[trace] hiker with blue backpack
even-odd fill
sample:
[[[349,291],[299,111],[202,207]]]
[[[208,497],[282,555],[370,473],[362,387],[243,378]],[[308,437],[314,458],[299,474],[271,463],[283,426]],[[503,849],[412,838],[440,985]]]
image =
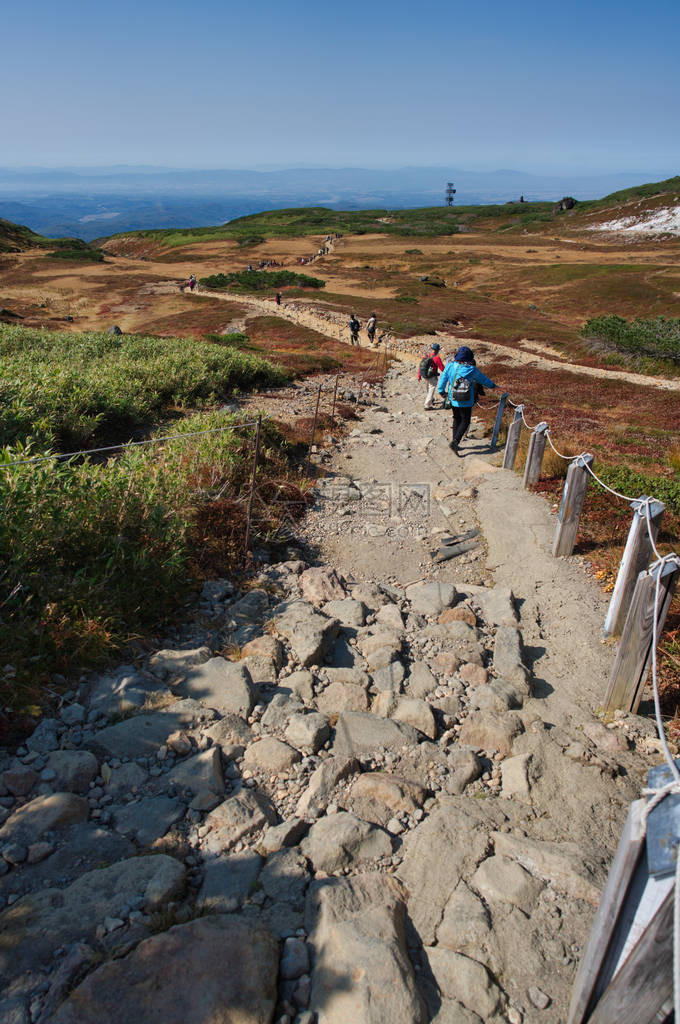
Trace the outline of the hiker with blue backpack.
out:
[[[459,456],[459,446],[470,425],[472,409],[478,398],[481,389],[486,388],[495,389],[497,385],[476,368],[474,353],[465,345],[457,350],[453,361],[448,362],[439,379],[437,390],[442,396],[446,396],[453,410],[453,437],[449,446],[455,454]]]

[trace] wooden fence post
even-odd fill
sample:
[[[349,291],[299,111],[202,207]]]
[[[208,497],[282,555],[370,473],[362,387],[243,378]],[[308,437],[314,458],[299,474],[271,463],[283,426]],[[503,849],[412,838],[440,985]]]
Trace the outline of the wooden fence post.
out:
[[[259,415],[257,421],[255,439],[255,444],[249,496],[247,510],[247,515],[246,532],[244,546],[244,566],[246,563],[248,554],[250,535],[252,511],[256,482],[256,475],[259,457],[261,433],[261,415]]]
[[[652,656],[654,619],[657,623],[657,635],[661,634],[668,610],[676,589],[680,572],[680,560],[655,565],[640,573],[637,580],[609,681],[604,703],[605,714],[620,709],[636,713],[638,708]],[[655,608],[656,582],[660,575],[658,603]]]
[[[662,502],[642,496],[631,503],[633,518],[606,617],[603,631],[605,637],[621,635],[639,574],[653,559],[653,549],[647,524],[646,506],[649,500],[649,514],[652,536],[655,543],[665,506]]]
[[[577,534],[588,482],[589,474],[586,466],[592,464],[593,456],[589,453],[584,453],[571,462],[567,474],[563,490],[557,528],[552,551],[553,556],[557,557],[572,554]]]
[[[321,393],[324,384],[320,384],[318,389],[316,405],[312,429],[309,445],[305,469],[305,477],[309,477],[309,472],[311,456],[311,451],[314,443]]]
[[[548,424],[542,420],[533,430],[530,437],[524,472],[523,483],[524,489],[538,482],[540,475],[546,442],[546,431],[548,428]]]
[[[331,428],[334,429],[335,423],[335,412],[337,395],[339,378],[339,373],[335,379],[335,384],[334,388],[332,408],[331,419]]]
[[[524,406],[519,404],[515,409],[513,420],[509,428],[506,443],[503,460],[502,468],[513,469],[515,464],[521,431],[522,425],[522,414]]]
[[[508,393],[506,392],[502,394],[499,402],[490,443],[491,448],[495,448],[498,440],[499,433],[501,428],[502,420],[508,397]]]

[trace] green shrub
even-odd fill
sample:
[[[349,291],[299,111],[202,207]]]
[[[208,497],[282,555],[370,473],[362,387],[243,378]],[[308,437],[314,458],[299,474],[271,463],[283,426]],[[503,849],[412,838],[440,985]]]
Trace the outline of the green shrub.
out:
[[[636,472],[625,466],[614,466],[598,469],[598,474],[606,484],[619,492],[635,498],[645,494],[663,501],[671,515],[680,516],[680,479],[675,479],[658,476],[649,476]]]
[[[587,320],[582,329],[582,336],[599,341],[619,352],[639,357],[658,358],[676,363],[680,361],[680,319],[667,319],[663,317],[638,318],[630,322],[617,315],[606,315]]]
[[[325,281],[320,279],[286,270],[270,271],[248,270],[226,274],[221,273],[202,278],[199,283],[208,289],[221,290],[231,287],[236,289],[241,288],[247,291],[256,291],[268,289],[274,289],[290,285],[319,289],[325,287]]]
[[[0,324],[0,357],[4,371],[0,377],[0,445],[25,443],[29,438],[64,448],[114,442],[129,438],[134,429],[147,426],[170,412],[211,406],[232,390],[279,384],[287,379],[286,371],[259,356],[191,339],[48,332]]]
[[[86,247],[84,248],[63,248],[46,254],[48,258],[72,261],[83,262],[104,262],[105,254],[101,249]]]
[[[12,664],[20,676],[44,669],[63,669],[73,657],[78,665],[92,661],[133,634],[160,622],[170,609],[185,599],[201,545],[193,532],[203,511],[231,501],[211,535],[232,524],[239,514],[233,503],[248,486],[252,455],[253,426],[130,449],[106,463],[48,461],[31,465],[7,466],[10,461],[28,454],[22,446],[0,450],[0,558],[4,569],[0,577],[0,664]],[[219,412],[195,415],[172,428],[178,434],[236,426],[239,419]],[[262,473],[281,439],[273,426],[264,422]],[[10,703],[13,695],[2,691],[2,703]]]

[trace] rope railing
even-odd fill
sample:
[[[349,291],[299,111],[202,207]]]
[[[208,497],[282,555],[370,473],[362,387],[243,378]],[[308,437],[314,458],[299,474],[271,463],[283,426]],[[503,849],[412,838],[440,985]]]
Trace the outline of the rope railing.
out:
[[[53,460],[66,460],[78,457],[124,450],[130,448],[161,443],[174,440],[226,432],[234,432],[243,428],[257,425],[257,419],[237,424],[233,424],[222,427],[161,436],[137,441],[124,442],[120,444],[66,453],[50,453],[40,456],[8,461],[0,461],[0,468],[8,468],[16,466],[35,464]]]

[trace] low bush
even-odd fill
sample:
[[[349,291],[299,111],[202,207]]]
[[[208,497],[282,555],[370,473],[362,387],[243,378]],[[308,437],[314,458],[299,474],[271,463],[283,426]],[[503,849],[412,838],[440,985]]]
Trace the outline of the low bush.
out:
[[[46,254],[48,258],[79,262],[104,262],[105,255],[102,250],[88,247],[79,248],[62,248]]]
[[[252,463],[252,425],[128,450],[106,463],[47,462],[9,467],[8,463],[26,451],[9,447],[0,452],[0,608],[0,665],[12,668],[0,673],[0,699],[4,705],[18,706],[35,698],[47,673],[95,663],[136,634],[160,624],[165,616],[183,604],[193,583],[207,574],[222,575],[241,564],[247,494]],[[270,422],[264,421],[258,485],[266,507],[256,506],[255,534],[275,529],[278,518],[305,503],[288,479],[281,437]],[[239,427],[240,421],[221,412],[197,414],[173,428],[174,434]]]
[[[665,360],[675,363],[680,362],[680,319],[660,317],[637,318],[631,322],[617,315],[606,315],[586,320],[581,333],[586,338],[596,340],[617,351],[631,356]]]
[[[255,291],[280,288],[285,286],[294,285],[300,287],[319,289],[325,287],[324,280],[286,270],[271,271],[247,270],[227,274],[221,273],[202,278],[199,283],[206,288],[214,290],[223,290],[229,288],[236,290]]]
[[[48,332],[0,324],[0,355],[4,369],[0,381],[0,445],[26,443],[29,439],[61,448],[114,442],[129,438],[133,430],[148,426],[167,413],[210,406],[233,390],[284,383],[287,371],[260,356],[192,339]]]

